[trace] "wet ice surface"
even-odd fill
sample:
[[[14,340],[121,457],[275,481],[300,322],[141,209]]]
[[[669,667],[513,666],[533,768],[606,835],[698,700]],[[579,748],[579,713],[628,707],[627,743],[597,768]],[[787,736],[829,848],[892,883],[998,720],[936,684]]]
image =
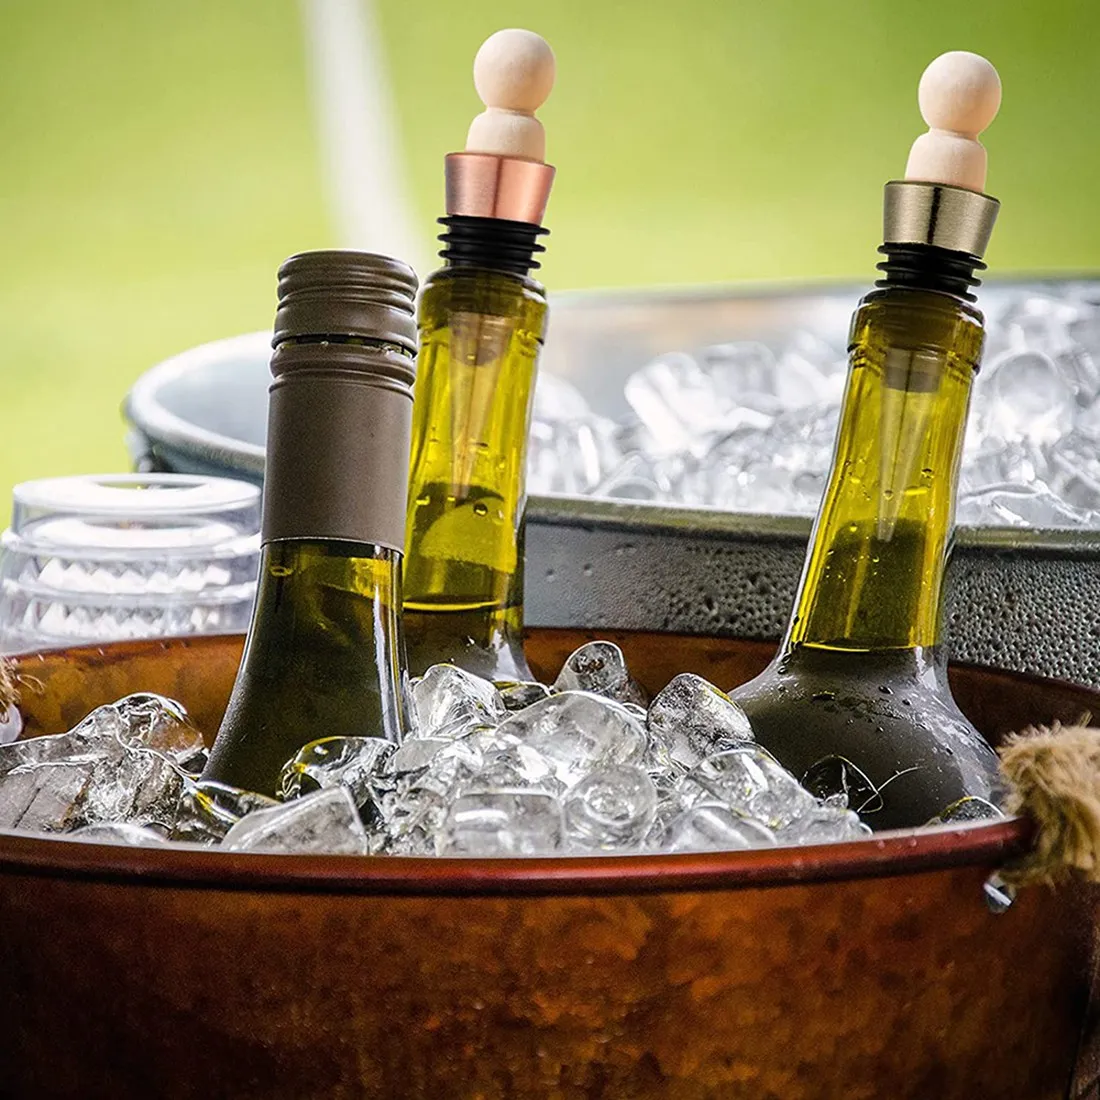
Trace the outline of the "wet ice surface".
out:
[[[177,806],[186,783],[204,767],[206,756],[201,733],[191,724],[178,704],[154,694],[137,694],[93,711],[69,733],[0,746],[0,827],[64,833],[90,825],[125,824],[148,827],[167,833],[173,827]]]
[[[411,688],[418,723],[400,746],[372,737],[319,739],[304,746],[282,769],[278,800],[198,778],[206,758],[200,735],[177,704],[156,695],[135,695],[94,711],[70,733],[0,746],[0,827],[66,834],[87,842],[135,845],[187,842],[241,852],[469,856],[608,855],[629,853],[740,850],[861,840],[871,834],[855,811],[873,809],[877,794],[858,770],[836,757],[821,761],[800,782],[755,741],[746,715],[718,688],[692,673],[677,676],[645,706],[617,645],[592,641],[570,656],[553,688],[531,684],[494,685],[450,666],[434,666]],[[969,824],[1001,816],[996,807],[973,797],[946,808],[931,824]]]
[[[823,331],[792,331],[765,342],[745,341],[668,354],[638,368],[623,387],[630,414],[615,422],[595,413],[570,383],[548,375],[540,377],[529,455],[528,491],[719,507],[730,511],[812,516],[816,511],[830,465],[846,371],[847,302]],[[963,462],[957,519],[962,524],[1005,527],[1100,528],[1100,283],[1063,283],[1055,293],[978,288],[978,304],[987,320],[987,343],[974,389]]]

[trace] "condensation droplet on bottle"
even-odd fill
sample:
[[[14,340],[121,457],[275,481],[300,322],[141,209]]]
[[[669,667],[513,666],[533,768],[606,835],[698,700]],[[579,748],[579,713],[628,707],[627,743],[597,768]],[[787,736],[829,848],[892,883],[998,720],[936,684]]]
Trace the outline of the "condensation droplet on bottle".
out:
[[[479,501],[474,504],[473,509],[474,513],[479,516],[483,516],[487,515],[489,510],[487,505],[483,501]]]

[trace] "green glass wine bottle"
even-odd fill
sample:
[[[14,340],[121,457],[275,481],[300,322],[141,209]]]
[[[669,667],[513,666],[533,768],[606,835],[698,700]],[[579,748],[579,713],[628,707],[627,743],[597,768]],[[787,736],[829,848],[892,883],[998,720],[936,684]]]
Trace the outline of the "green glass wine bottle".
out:
[[[938,141],[917,140],[904,180],[886,184],[883,277],[862,301],[853,318],[849,346],[849,370],[833,464],[814,528],[793,615],[777,657],[762,674],[731,694],[747,713],[758,738],[784,765],[822,794],[846,788],[852,805],[874,829],[918,826],[966,795],[996,801],[999,785],[996,755],[956,707],[948,685],[942,631],[942,598],[969,395],[983,345],[983,322],[971,295],[999,203],[984,194],[984,151],[975,138],[997,111],[1000,88],[993,66],[974,55],[948,54],[932,63],[921,84],[921,107],[935,140],[937,128],[981,151],[948,157]],[[960,104],[938,90],[960,63],[972,80],[955,82],[971,96]]]
[[[544,289],[529,276],[543,247],[537,242],[555,170],[544,163],[544,134],[532,112],[548,97],[553,81],[553,56],[544,40],[529,32],[513,30],[493,34],[479,51],[474,68],[476,86],[488,109],[472,124],[465,152],[446,157],[447,197],[442,268],[426,279],[420,302],[418,360],[404,567],[404,618],[411,673],[422,674],[430,664],[447,662],[496,681],[531,680],[523,651],[523,544],[526,448],[536,370],[548,316]]]
[[[310,740],[333,736],[381,736],[398,741],[405,727],[407,677],[400,619],[400,564],[403,546],[414,373],[416,276],[406,265],[387,257],[356,252],[324,251],[293,255],[279,270],[279,303],[274,332],[262,528],[263,545],[256,603],[238,675],[204,777],[273,796],[282,765]]]

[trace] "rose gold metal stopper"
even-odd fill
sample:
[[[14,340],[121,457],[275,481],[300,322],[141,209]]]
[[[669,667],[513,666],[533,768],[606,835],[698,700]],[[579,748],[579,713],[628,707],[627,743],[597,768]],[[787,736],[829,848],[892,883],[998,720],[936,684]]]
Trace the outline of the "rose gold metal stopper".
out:
[[[483,153],[463,152],[449,154],[445,159],[446,193],[446,208],[448,215],[457,215],[504,219],[542,225],[555,173],[554,167],[535,161]]]
[[[474,62],[474,84],[486,109],[473,120],[467,138],[465,152],[448,154],[445,161],[447,214],[502,219],[541,225],[556,170],[545,163],[545,133],[534,113],[551,93],[555,72],[555,58],[547,42],[535,33],[518,29],[505,29],[490,36],[480,48]]]

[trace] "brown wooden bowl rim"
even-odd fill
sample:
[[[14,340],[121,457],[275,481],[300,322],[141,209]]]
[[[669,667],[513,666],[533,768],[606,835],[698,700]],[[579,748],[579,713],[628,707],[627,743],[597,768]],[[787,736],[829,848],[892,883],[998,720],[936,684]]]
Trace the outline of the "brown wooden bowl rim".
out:
[[[554,895],[648,893],[758,888],[930,872],[958,866],[987,867],[991,872],[1028,850],[1032,826],[1021,817],[967,827],[946,827],[879,833],[865,840],[824,845],[717,852],[580,857],[472,858],[269,854],[225,851],[172,844],[145,848],[0,830],[0,873],[204,889],[363,895]]]

